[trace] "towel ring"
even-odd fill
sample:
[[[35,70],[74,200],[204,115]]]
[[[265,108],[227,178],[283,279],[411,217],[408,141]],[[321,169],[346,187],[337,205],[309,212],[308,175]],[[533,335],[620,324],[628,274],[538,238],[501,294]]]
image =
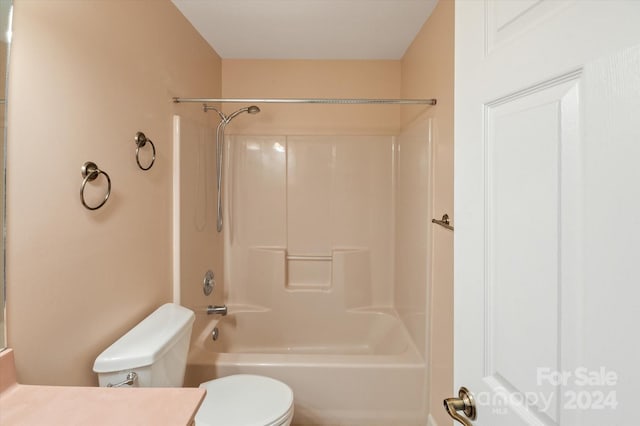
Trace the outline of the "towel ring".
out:
[[[85,162],[81,169],[81,173],[84,179],[81,185],[80,193],[80,197],[82,205],[89,210],[96,210],[102,207],[106,203],[109,198],[111,191],[111,181],[109,175],[104,171],[99,169],[95,163],[89,161]],[[108,185],[107,192],[103,200],[99,205],[92,207],[87,204],[84,197],[84,192],[87,182],[95,180],[101,173],[106,177]]]
[[[149,170],[153,165],[155,161],[156,155],[156,151],[155,146],[151,140],[147,138],[143,132],[138,131],[135,136],[134,140],[136,144],[136,154],[135,154],[137,165],[138,163],[139,168],[145,171]],[[146,168],[142,166],[140,162],[139,155],[140,148],[144,147],[148,141],[152,148],[152,159],[150,164]]]

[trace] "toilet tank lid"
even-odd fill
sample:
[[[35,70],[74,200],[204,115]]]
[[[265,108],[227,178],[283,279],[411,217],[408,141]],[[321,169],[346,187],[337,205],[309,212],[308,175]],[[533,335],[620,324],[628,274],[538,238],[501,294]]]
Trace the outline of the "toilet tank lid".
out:
[[[170,350],[176,339],[182,336],[184,332],[190,330],[195,317],[193,311],[173,303],[168,303],[158,308],[99,355],[94,364],[93,371],[97,373],[107,373],[148,366],[152,364]]]

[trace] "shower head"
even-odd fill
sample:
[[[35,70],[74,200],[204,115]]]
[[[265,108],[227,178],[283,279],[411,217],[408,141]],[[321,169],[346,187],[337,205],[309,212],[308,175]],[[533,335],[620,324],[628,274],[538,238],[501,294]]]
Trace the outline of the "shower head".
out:
[[[250,114],[256,114],[260,112],[260,110],[257,106],[253,105],[252,106],[246,107],[238,110],[230,114],[226,119],[226,123],[228,123],[234,118],[238,115],[244,112],[248,112]]]
[[[223,124],[227,124],[234,118],[241,113],[246,112],[253,115],[258,113],[261,111],[259,107],[254,105],[248,107],[242,108],[234,112],[227,116],[215,107],[203,103],[203,110],[206,112],[213,110],[219,115]]]

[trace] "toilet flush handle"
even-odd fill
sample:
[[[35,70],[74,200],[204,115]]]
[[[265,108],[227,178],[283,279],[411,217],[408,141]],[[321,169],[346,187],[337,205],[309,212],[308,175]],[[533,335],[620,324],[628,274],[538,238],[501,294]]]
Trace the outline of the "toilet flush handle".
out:
[[[115,384],[111,384],[111,383],[107,384],[107,387],[121,387],[127,385],[133,385],[135,381],[136,381],[138,376],[137,373],[133,372],[129,372],[124,380]]]

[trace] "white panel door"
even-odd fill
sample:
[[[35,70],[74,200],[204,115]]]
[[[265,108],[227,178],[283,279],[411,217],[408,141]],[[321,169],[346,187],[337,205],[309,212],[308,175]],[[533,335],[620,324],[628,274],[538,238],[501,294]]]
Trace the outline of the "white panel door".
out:
[[[478,413],[474,425],[636,425],[635,385],[640,382],[638,332],[634,330],[640,315],[640,1],[462,0],[456,2],[455,149],[455,328],[454,393],[463,385],[474,395]]]

